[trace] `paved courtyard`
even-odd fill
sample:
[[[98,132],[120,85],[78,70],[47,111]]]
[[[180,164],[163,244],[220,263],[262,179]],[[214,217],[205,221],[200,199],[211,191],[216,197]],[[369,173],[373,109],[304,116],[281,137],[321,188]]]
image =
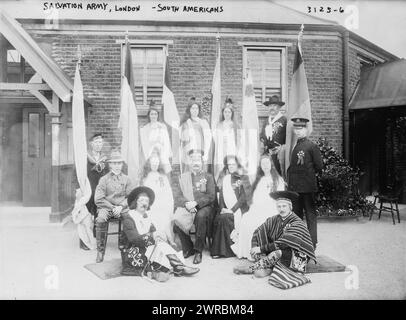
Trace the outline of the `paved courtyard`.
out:
[[[166,283],[152,283],[139,277],[123,277],[101,280],[82,266],[95,261],[95,252],[79,250],[75,227],[72,223],[60,224],[48,224],[49,208],[25,208],[9,206],[0,208],[0,299],[180,299],[261,299],[406,299],[406,206],[401,206],[401,223],[393,226],[390,214],[385,213],[379,221],[376,214],[371,222],[366,218],[343,220],[320,220],[318,225],[319,229],[319,245],[317,249],[317,255],[326,255],[352,268],[346,272],[310,274],[311,284],[285,291],[270,286],[265,279],[256,279],[248,275],[235,275],[232,271],[233,266],[240,262],[235,258],[213,260],[205,251],[200,273],[192,278],[172,278]],[[105,260],[119,258],[116,236],[110,236]],[[54,280],[53,285],[49,286],[50,276]],[[187,260],[192,265],[192,257]]]

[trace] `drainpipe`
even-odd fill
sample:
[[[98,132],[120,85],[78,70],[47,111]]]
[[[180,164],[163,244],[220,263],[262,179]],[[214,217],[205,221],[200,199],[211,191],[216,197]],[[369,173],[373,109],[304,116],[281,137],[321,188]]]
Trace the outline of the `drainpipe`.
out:
[[[349,48],[349,31],[343,27],[342,35],[343,37],[343,155],[346,160],[350,161],[350,119],[349,110],[350,84]]]

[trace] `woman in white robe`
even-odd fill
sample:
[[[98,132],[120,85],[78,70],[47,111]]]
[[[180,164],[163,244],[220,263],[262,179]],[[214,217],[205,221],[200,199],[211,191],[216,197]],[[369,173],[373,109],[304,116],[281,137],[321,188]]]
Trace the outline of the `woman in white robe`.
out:
[[[215,144],[214,165],[214,175],[216,182],[218,179],[223,166],[223,160],[225,156],[230,155],[237,155],[241,160],[241,156],[238,151],[241,150],[241,133],[240,126],[236,123],[235,118],[235,114],[231,98],[227,98],[225,106],[222,110],[220,121],[213,132],[213,139]]]
[[[165,174],[159,153],[155,151],[151,154],[144,167],[144,177],[141,184],[148,187],[154,191],[155,195],[155,200],[150,209],[150,216],[157,230],[164,232],[167,236],[171,244],[174,244],[174,240],[172,220],[174,209],[174,203],[173,194],[169,180],[166,174]]]
[[[196,102],[195,98],[191,98],[185,112],[184,118],[181,124],[181,134],[180,138],[181,142],[182,172],[186,171],[189,164],[188,152],[193,149],[203,150],[203,161],[206,168],[210,161],[211,162],[212,133],[208,122],[202,116],[200,104]]]
[[[157,109],[151,107],[148,112],[147,117],[149,122],[144,126],[140,130],[140,136],[142,149],[145,159],[149,159],[154,150],[158,150],[161,158],[160,159],[165,172],[168,173],[172,170],[170,162],[172,155],[171,145],[168,132],[166,125],[159,121],[159,113]]]
[[[254,231],[268,218],[277,214],[276,202],[268,195],[272,192],[285,190],[285,182],[273,165],[271,158],[267,155],[263,155],[260,160],[260,165],[258,169],[255,181],[252,188],[252,203],[248,212],[243,215],[240,224],[239,230],[235,230],[238,234],[235,243],[230,247],[238,258],[245,258],[252,260],[250,253],[251,247],[251,242]]]

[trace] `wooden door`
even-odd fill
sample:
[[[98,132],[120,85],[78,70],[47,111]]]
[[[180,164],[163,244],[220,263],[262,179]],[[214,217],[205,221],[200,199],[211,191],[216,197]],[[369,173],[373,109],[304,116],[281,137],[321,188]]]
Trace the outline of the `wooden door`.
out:
[[[23,206],[51,206],[51,165],[52,157],[51,152],[52,148],[51,141],[51,124],[48,112],[45,108],[24,108],[23,111]]]

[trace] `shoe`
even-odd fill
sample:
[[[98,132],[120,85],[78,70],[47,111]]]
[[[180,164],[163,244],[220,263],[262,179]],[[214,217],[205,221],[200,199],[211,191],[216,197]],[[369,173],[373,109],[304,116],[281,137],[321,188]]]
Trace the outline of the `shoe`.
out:
[[[199,268],[189,267],[183,264],[175,254],[168,254],[167,257],[170,263],[173,268],[174,275],[177,276],[189,276],[194,274],[200,271],[200,269]]]
[[[80,249],[86,250],[90,250],[91,249],[87,247],[81,239],[80,240],[79,245],[80,243]]]
[[[202,261],[202,253],[200,252],[196,252],[195,256],[194,257],[193,264],[200,264]]]
[[[250,265],[239,265],[233,268],[233,272],[236,274],[253,274],[254,272]]]
[[[194,249],[192,249],[188,251],[183,253],[184,258],[186,259],[192,256],[192,254],[193,256],[195,252]]]
[[[179,266],[175,267],[173,271],[175,276],[190,276],[199,272],[200,270],[199,268],[191,267],[183,265],[184,266]]]
[[[103,262],[104,256],[104,254],[102,252],[98,251],[97,254],[96,263],[100,263]]]

